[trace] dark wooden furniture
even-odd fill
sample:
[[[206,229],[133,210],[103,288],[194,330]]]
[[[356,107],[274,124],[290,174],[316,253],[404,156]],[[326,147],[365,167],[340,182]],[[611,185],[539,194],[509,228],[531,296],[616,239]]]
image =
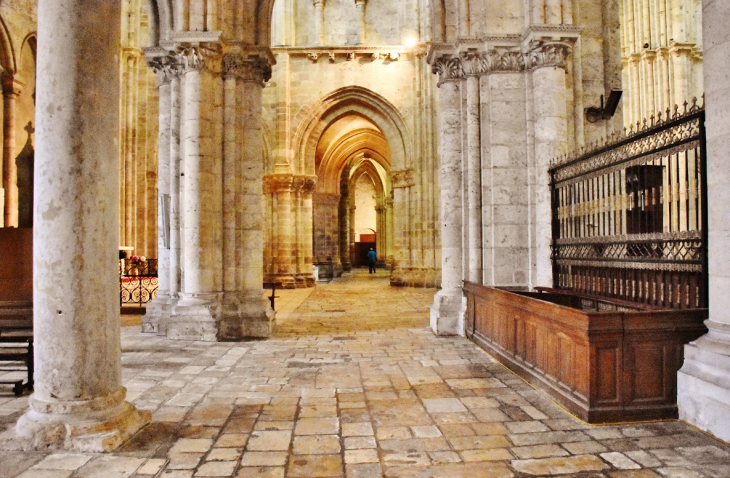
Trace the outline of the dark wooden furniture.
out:
[[[676,375],[683,361],[683,346],[707,332],[703,322],[707,317],[707,310],[630,310],[626,304],[621,304],[613,311],[585,311],[579,309],[585,299],[570,294],[530,292],[514,293],[465,282],[464,289],[467,299],[466,335],[506,366],[584,421],[598,423],[673,418],[678,416],[676,401]]]
[[[26,303],[22,304],[16,303],[5,303],[0,306],[0,373],[12,371],[27,371],[27,379],[24,387],[32,390],[34,381],[33,376],[33,338],[32,305]],[[13,389],[16,396],[21,396],[24,388],[23,380],[5,379],[0,379],[0,384],[8,384],[13,385]]]

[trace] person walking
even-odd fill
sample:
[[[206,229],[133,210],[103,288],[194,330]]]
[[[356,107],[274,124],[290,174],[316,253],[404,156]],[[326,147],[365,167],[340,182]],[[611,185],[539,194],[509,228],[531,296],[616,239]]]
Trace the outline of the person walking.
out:
[[[377,260],[376,253],[373,248],[370,248],[370,249],[367,254],[368,260],[369,269],[369,273],[371,274],[376,272],[376,262]]]

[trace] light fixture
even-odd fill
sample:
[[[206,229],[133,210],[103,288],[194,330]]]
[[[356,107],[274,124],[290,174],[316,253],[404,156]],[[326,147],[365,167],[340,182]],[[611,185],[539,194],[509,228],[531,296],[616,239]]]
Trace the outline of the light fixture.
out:
[[[409,48],[411,48],[415,47],[417,43],[417,39],[413,36],[410,36],[405,39],[405,46]]]
[[[600,108],[594,107],[590,107],[585,109],[586,120],[590,123],[594,123],[600,120],[606,120],[611,118],[615,113],[619,102],[622,96],[622,90],[612,90],[604,107],[604,96],[601,94],[601,104]]]

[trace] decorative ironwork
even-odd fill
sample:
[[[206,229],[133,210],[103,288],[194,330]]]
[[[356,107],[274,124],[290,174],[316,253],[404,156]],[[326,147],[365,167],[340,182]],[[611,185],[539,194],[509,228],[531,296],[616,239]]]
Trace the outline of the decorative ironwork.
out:
[[[553,213],[552,252],[554,287],[668,308],[699,308],[707,306],[707,233],[704,225],[707,212],[704,106],[698,106],[696,98],[690,106],[685,102],[683,111],[678,107],[652,117],[625,131],[623,138],[614,137],[604,144],[596,144],[572,157],[565,157],[555,161],[550,169]]]
[[[149,259],[133,261],[122,259],[120,263],[120,305],[131,304],[143,305],[155,298],[157,294],[158,284],[158,264],[156,259]]]

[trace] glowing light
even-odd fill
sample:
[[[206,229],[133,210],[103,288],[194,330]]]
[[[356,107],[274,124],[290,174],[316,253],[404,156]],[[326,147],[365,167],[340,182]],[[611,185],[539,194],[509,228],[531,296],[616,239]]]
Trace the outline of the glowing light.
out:
[[[414,37],[408,37],[405,39],[405,43],[406,47],[411,48],[413,48],[417,43],[417,39]]]

